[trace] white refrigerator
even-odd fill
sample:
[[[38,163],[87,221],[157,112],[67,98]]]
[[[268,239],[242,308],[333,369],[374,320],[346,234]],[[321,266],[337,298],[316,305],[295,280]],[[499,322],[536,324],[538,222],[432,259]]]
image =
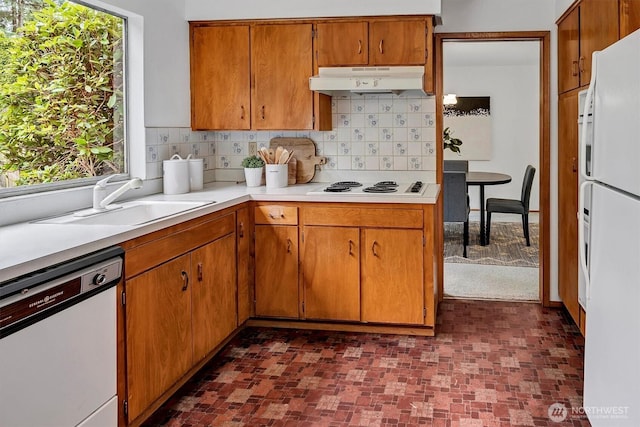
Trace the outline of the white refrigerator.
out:
[[[580,266],[584,275],[586,298],[586,322],[583,409],[593,426],[640,426],[640,29],[602,51],[594,53],[591,82],[584,107],[583,118],[588,116],[587,108],[592,104],[592,129],[588,129],[587,120],[583,120],[580,149],[582,183],[580,187],[579,212]]]

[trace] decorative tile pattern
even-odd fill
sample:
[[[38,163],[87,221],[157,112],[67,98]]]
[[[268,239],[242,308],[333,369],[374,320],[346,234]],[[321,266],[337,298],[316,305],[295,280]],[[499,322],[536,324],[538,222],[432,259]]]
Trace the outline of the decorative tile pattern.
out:
[[[589,426],[588,420],[570,411],[582,405],[583,352],[584,341],[575,327],[562,311],[542,308],[536,304],[448,300],[440,305],[437,337],[412,337],[393,335],[288,330],[246,329],[147,421],[146,426],[399,426],[554,426],[547,413],[550,405],[559,401],[568,408],[568,420],[558,425]]]
[[[320,155],[326,156],[329,162],[321,168],[336,170],[435,170],[435,99],[431,97],[414,98],[390,95],[354,95],[350,97],[335,97],[332,104],[334,129],[330,131],[234,131],[196,132],[186,128],[146,128],[146,154],[147,169],[151,174],[150,178],[161,177],[161,162],[176,154],[205,159],[205,170],[224,169],[241,169],[240,161],[249,154],[250,143],[256,143],[258,148],[269,145],[270,139],[276,137],[309,137],[315,141]]]

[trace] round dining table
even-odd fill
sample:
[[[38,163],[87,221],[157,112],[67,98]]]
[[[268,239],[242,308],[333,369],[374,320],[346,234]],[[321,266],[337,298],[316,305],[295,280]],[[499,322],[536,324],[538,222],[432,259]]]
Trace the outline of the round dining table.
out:
[[[472,185],[479,186],[480,190],[480,242],[481,246],[485,246],[486,244],[485,210],[485,195],[484,190],[486,185],[496,185],[505,184],[511,182],[512,178],[510,175],[492,172],[470,171],[466,173],[466,179],[467,185]]]

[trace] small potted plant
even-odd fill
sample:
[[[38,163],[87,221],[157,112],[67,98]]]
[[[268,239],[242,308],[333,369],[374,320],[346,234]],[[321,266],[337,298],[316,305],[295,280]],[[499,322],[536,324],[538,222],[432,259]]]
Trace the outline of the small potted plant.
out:
[[[449,149],[455,153],[461,154],[460,146],[461,146],[463,142],[460,139],[452,137],[452,132],[449,127],[444,129],[443,136],[444,150]]]
[[[244,158],[241,164],[244,169],[246,183],[248,187],[257,187],[261,185],[262,177],[263,173],[264,161],[256,156],[255,155]]]

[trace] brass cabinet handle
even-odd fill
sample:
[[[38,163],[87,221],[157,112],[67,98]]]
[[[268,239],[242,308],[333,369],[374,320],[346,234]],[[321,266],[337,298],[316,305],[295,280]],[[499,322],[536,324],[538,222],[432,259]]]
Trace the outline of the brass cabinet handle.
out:
[[[183,284],[182,291],[186,291],[188,289],[189,279],[187,272],[183,271],[182,270],[181,275],[183,280]]]
[[[265,107],[263,104],[261,107],[261,119],[264,120],[265,118]]]
[[[202,282],[203,278],[203,265],[202,263],[198,263],[197,268],[197,277],[198,281]]]
[[[349,240],[349,255],[353,255],[353,249],[354,243],[350,238]]]
[[[244,231],[243,222],[240,222],[239,224],[239,228],[238,233],[240,238],[243,238],[244,236]]]
[[[362,52],[362,40],[358,40],[358,54],[361,54]]]
[[[585,60],[584,56],[581,56],[579,59],[579,69],[580,73],[584,73],[585,71],[584,64],[585,66]]]
[[[379,43],[379,50],[380,54],[383,54],[383,39],[381,39]]]
[[[244,120],[245,116],[245,110],[243,105],[241,105],[241,116],[241,120]]]
[[[288,237],[287,239],[287,253],[291,253],[291,250],[292,242]]]
[[[375,257],[379,257],[379,256],[376,250],[376,246],[378,245],[377,241],[374,240],[372,246],[372,252]]]
[[[572,157],[572,172],[577,172],[577,159],[576,157]]]
[[[572,76],[577,76],[579,72],[578,61],[572,61]]]
[[[285,217],[284,213],[282,213],[278,216],[271,213],[269,213],[269,217],[272,219],[284,219]]]

